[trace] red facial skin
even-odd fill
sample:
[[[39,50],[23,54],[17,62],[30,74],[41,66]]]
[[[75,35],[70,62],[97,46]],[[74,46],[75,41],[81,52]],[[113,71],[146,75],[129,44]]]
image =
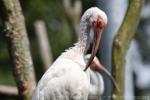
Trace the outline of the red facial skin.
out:
[[[100,16],[98,16],[97,21],[93,21],[92,26],[94,27],[92,28],[99,29],[103,29],[106,25],[106,24]]]

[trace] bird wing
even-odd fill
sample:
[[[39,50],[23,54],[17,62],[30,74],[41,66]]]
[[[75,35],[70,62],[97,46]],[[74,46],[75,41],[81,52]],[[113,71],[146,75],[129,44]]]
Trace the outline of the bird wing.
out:
[[[102,94],[103,94],[104,88],[104,84],[102,76],[97,72],[90,69],[89,68],[86,72],[87,76],[88,74],[90,78],[90,88],[88,96],[88,100],[99,100]]]

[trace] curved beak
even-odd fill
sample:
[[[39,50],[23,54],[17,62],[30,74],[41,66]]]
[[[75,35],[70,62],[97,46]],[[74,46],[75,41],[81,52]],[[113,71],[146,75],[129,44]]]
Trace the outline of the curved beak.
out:
[[[94,37],[92,49],[91,55],[89,60],[87,64],[85,69],[84,70],[85,72],[88,68],[90,64],[91,65],[92,62],[97,52],[99,45],[102,33],[103,30],[99,28],[94,28]]]
[[[101,65],[97,57],[94,57],[94,58],[90,66],[92,67],[90,68],[100,73],[104,73],[112,82],[117,91],[120,92],[120,90],[115,80],[112,76],[110,72],[104,67]]]

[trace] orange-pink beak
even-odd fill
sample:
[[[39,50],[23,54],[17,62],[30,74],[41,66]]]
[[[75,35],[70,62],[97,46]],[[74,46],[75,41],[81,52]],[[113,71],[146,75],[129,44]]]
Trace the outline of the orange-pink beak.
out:
[[[104,67],[101,65],[97,57],[95,56],[90,66],[91,69],[97,71],[97,72],[106,74],[107,76],[112,82],[114,86],[117,90],[119,93],[120,89],[118,87],[118,86],[115,80],[112,76],[110,72]]]
[[[92,49],[91,56],[87,64],[85,69],[83,70],[86,71],[89,66],[92,62],[97,52],[99,45],[102,33],[104,28],[105,28],[106,24],[102,18],[100,17],[99,16],[96,22],[95,20],[92,24],[93,29],[94,33],[94,37]]]

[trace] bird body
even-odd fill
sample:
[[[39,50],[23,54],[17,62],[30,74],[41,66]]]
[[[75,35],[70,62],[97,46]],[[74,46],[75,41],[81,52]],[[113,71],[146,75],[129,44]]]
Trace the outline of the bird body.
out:
[[[99,41],[101,36],[102,31],[107,23],[107,17],[104,12],[97,8],[97,7],[93,7],[89,9],[83,14],[83,15],[81,19],[80,28],[80,36],[78,41],[75,45],[75,46],[68,49],[57,58],[56,60],[46,72],[42,77],[37,86],[33,95],[33,96],[32,100],[89,100],[98,100],[98,98],[93,98],[93,96],[101,96],[102,93],[104,89],[104,85],[102,77],[98,72],[95,71],[98,69],[92,70],[89,68],[87,69],[87,68],[92,62],[96,54],[99,45]],[[88,46],[92,39],[93,43],[93,46],[91,55],[89,58],[88,64],[86,63],[84,59],[84,55]],[[87,71],[83,71],[86,67]],[[95,65],[94,66],[94,68],[98,68]],[[90,38],[91,35],[93,39]]]
[[[79,64],[73,61],[75,60],[71,59],[68,59],[61,56],[53,63],[53,64],[50,69],[49,68],[45,74],[44,74],[39,83],[37,87],[39,87],[38,90],[36,90],[35,94],[39,96],[34,96],[36,97],[32,99],[34,100],[87,100],[89,88],[89,81],[86,74],[80,66],[82,65],[85,66],[85,63],[79,63]],[[57,66],[59,67],[56,67]]]
[[[37,87],[40,87],[38,88],[37,88],[34,94],[37,96],[33,96],[33,100],[99,100],[99,99],[102,94],[104,90],[104,84],[102,76],[97,72],[93,71],[94,70],[89,69],[85,72],[84,73],[83,68],[85,68],[85,64],[86,65],[83,57],[81,56],[82,59],[74,61],[76,60],[68,58],[67,58],[62,55],[52,64],[51,68],[46,71],[46,72],[42,77]],[[58,65],[62,64],[61,65],[61,66]],[[56,67],[57,66],[59,67]],[[81,67],[82,66],[84,67]]]
[[[90,69],[87,69],[86,74],[87,72],[87,77],[88,75],[90,80],[89,91],[88,96],[88,100],[100,100],[101,97],[104,91],[104,83],[102,75],[97,72]]]

